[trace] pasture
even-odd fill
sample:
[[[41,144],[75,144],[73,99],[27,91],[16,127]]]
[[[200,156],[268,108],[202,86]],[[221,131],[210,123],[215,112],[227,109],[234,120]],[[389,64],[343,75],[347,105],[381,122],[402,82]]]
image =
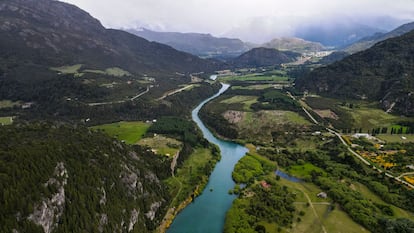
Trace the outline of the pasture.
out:
[[[130,144],[134,144],[136,143],[143,137],[150,126],[150,124],[144,122],[138,121],[134,121],[136,122],[118,122],[114,123],[95,126],[91,127],[92,129],[105,131],[108,135],[115,137],[119,140],[122,140],[126,142],[124,143]]]
[[[173,156],[181,150],[182,144],[181,142],[173,138],[171,138],[161,135],[157,135],[152,137],[143,138],[137,143],[140,145],[147,146],[151,148],[157,154],[169,156]]]
[[[0,117],[0,125],[9,125],[13,123],[13,117]]]

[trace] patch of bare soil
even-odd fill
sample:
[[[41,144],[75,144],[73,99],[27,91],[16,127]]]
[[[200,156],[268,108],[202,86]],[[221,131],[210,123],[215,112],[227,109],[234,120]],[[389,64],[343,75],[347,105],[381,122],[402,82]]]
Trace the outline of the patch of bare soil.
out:
[[[228,110],[223,114],[223,115],[226,120],[230,123],[234,124],[240,122],[244,119],[245,113],[240,111]]]

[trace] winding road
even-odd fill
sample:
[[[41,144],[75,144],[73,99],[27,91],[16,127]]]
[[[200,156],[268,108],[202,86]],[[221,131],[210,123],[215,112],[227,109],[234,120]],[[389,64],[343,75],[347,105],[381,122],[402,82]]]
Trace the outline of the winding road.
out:
[[[102,102],[92,103],[88,103],[89,106],[96,106],[107,105],[114,104],[123,103],[127,101],[133,101],[145,94],[149,92],[150,88],[151,87],[147,86],[146,90],[142,92],[131,98],[123,100],[116,101]]]
[[[346,143],[341,134],[336,131],[336,130],[329,128],[326,127],[325,129],[339,138],[342,143],[342,144],[346,146],[348,151],[368,166],[370,166],[373,170],[378,172],[380,173],[384,173],[386,177],[392,178],[393,179],[413,189],[414,189],[414,185],[411,184],[401,179],[402,177],[406,175],[410,175],[414,174],[414,172],[406,173],[399,175],[398,177],[391,174],[378,167],[374,164],[371,163],[356,152]],[[288,96],[292,98],[294,100],[301,104],[302,109],[315,124],[320,125],[320,124],[309,112],[305,107],[301,101],[299,101],[289,92],[287,92]],[[313,111],[312,109],[309,110]]]

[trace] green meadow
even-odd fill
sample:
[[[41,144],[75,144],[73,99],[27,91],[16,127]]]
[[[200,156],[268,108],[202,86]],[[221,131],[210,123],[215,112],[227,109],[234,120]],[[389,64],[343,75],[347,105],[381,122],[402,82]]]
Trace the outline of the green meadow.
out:
[[[123,140],[128,144],[134,144],[138,142],[145,134],[150,126],[150,124],[144,122],[136,121],[134,122],[119,122],[108,124],[100,125],[92,127],[92,129],[99,129],[104,131],[109,135],[118,138],[119,140]]]

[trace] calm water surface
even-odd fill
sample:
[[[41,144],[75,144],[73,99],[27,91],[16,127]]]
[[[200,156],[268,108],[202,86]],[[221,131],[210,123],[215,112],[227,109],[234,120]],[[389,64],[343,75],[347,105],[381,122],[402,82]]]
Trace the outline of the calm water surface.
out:
[[[180,212],[167,232],[170,233],[219,233],[223,232],[225,217],[227,210],[231,207],[232,201],[237,197],[234,195],[229,195],[228,191],[233,188],[235,184],[232,179],[231,174],[237,161],[245,155],[248,150],[245,147],[235,143],[218,139],[208,130],[198,116],[198,113],[202,106],[212,99],[217,97],[229,88],[229,85],[223,83],[223,86],[217,94],[207,99],[194,109],[192,113],[192,117],[202,131],[205,138],[212,143],[216,144],[220,147],[222,159],[218,162],[209,179],[209,181],[203,193],[197,198],[181,212]]]

